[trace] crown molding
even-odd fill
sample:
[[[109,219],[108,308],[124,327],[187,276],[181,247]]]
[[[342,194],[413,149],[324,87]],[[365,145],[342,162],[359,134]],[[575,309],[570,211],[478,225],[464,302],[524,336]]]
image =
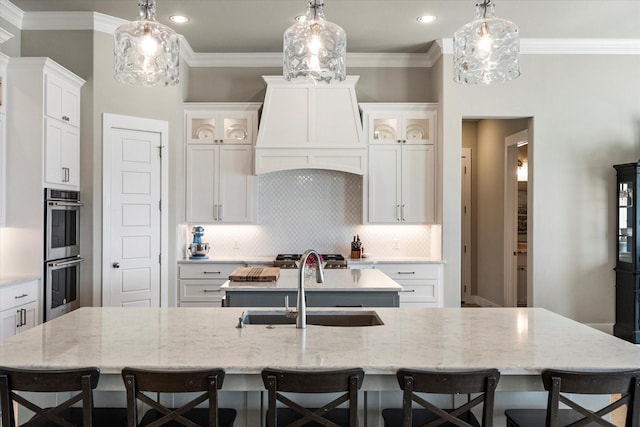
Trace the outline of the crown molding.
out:
[[[129,21],[95,12],[23,12],[8,0],[0,0],[1,15],[11,24],[22,30],[91,30],[113,34],[118,26]],[[617,55],[640,54],[640,39],[532,39],[521,39],[520,53],[524,55],[544,54],[549,55],[559,54],[566,55],[577,54],[588,55]],[[444,38],[435,41],[426,53],[363,53],[355,52],[347,53],[347,63],[349,67],[376,67],[429,68],[444,54],[453,54],[453,38]],[[180,34],[181,57],[191,67],[282,67],[282,52],[234,53],[206,53],[194,52],[186,39]],[[9,37],[10,33],[0,31],[0,43],[3,37]]]
[[[633,55],[640,54],[640,39],[532,39],[522,39],[520,50],[521,54],[529,54],[533,55],[538,54],[557,54],[570,55],[574,54],[597,55]]]
[[[20,29],[22,28],[22,24],[24,12],[8,0],[0,0],[0,16],[12,25]]]
[[[520,40],[520,54],[527,55],[552,55],[556,54],[569,55],[577,54],[580,55],[615,55],[640,54],[640,39],[560,39],[552,38],[546,39],[530,38]],[[453,54],[453,38],[445,38],[439,40],[443,54]]]
[[[93,29],[96,31],[105,33],[110,34],[114,34],[116,30],[120,25],[130,22],[126,20],[101,13],[93,12],[93,16],[94,20],[93,25]]]
[[[15,36],[1,27],[0,28],[0,45],[13,37]]]

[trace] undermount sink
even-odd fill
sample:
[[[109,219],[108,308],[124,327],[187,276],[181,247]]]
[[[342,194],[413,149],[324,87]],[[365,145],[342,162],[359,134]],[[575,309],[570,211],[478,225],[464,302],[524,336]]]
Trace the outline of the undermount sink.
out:
[[[308,310],[306,314],[307,324],[323,326],[350,327],[375,326],[384,324],[375,311],[310,311]],[[239,320],[238,328],[247,325],[275,325],[296,324],[296,317],[295,313],[287,313],[282,310],[271,311],[263,310],[248,310],[243,312]]]

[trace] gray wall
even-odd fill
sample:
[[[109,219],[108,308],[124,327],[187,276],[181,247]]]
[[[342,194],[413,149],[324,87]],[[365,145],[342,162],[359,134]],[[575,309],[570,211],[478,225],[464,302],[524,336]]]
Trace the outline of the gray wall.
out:
[[[266,85],[261,76],[266,75],[278,75],[282,74],[282,68],[195,67],[190,69],[189,73],[190,83],[188,90],[187,100],[191,102],[263,102],[266,90]],[[348,75],[356,75],[360,77],[356,87],[357,102],[435,102],[435,96],[430,83],[431,79],[431,71],[427,68],[357,68],[348,68]]]
[[[443,210],[451,214],[443,218],[443,251],[449,267],[445,272],[447,303],[452,305],[460,296],[454,294],[456,273],[460,260],[460,215],[456,211],[460,202],[460,163],[461,119],[466,118],[532,117],[529,176],[533,202],[528,211],[532,218],[531,238],[529,280],[533,280],[533,305],[549,309],[586,323],[610,325],[614,318],[614,232],[615,177],[612,165],[637,160],[639,155],[640,85],[635,77],[635,70],[640,69],[640,57],[633,55],[525,55],[521,58],[522,76],[513,82],[489,87],[459,86],[452,81],[451,56],[446,54],[443,60],[444,113],[443,118],[444,155]]]

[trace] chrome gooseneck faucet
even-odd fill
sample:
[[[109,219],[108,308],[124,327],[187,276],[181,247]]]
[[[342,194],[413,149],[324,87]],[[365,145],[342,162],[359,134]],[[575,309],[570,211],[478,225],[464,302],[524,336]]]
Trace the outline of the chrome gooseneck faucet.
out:
[[[316,283],[324,283],[324,276],[320,256],[315,250],[307,250],[301,257],[300,259],[297,302],[297,309],[296,328],[301,329],[306,329],[306,308],[304,286],[304,267],[309,256],[314,256],[316,263]]]

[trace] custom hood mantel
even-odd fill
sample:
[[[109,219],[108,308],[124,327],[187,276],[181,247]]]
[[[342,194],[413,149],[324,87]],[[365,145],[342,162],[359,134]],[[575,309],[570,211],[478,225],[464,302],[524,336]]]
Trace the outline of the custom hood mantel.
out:
[[[355,93],[355,86],[359,76],[350,76],[343,82],[330,84],[307,82],[291,82],[284,80],[282,76],[262,76],[267,84],[267,88],[255,149],[255,173],[259,174],[277,171],[297,169],[319,169],[334,170],[363,175],[366,170],[366,147],[362,134],[362,126]]]

